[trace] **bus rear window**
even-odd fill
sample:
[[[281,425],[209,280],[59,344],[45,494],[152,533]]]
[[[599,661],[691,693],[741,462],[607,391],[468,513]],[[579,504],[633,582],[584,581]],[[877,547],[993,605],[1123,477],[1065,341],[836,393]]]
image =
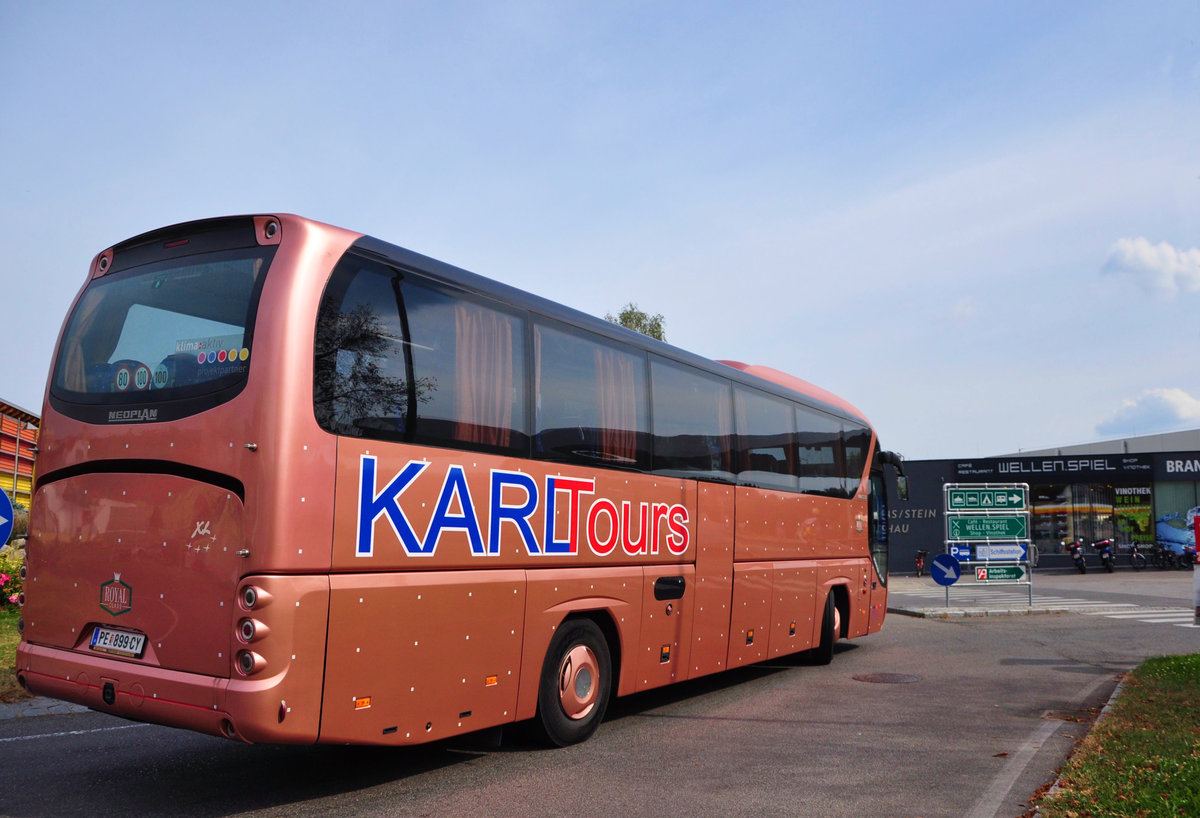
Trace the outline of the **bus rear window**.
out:
[[[63,402],[91,404],[151,403],[188,398],[243,385],[251,358],[252,320],[264,269],[273,248],[250,248],[176,259],[126,270],[93,281],[82,294],[66,326],[52,377],[51,395]]]

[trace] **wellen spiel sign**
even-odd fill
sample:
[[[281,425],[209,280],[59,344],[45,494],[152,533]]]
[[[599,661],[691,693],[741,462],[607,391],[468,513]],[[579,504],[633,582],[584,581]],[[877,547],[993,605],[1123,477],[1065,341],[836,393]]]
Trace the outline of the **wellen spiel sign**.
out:
[[[1120,478],[1149,477],[1154,473],[1154,458],[1149,455],[1109,455],[1103,456],[1001,458],[956,462],[955,467],[957,479],[975,482],[1002,482],[1063,483]]]

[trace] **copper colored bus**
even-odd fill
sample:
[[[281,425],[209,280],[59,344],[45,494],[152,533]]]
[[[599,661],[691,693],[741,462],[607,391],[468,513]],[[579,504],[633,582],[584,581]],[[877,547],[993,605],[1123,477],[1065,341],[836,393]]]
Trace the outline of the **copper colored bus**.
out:
[[[29,690],[121,716],[252,742],[412,744],[526,719],[554,745],[583,741],[598,727],[610,698],[789,654],[830,662],[836,639],[864,636],[881,628],[886,608],[887,547],[882,465],[894,462],[859,411],[824,390],[770,369],[708,360],[382,241],[292,215],[201,220],[140,235],[98,254],[63,326],[47,390],[30,529],[18,676]]]

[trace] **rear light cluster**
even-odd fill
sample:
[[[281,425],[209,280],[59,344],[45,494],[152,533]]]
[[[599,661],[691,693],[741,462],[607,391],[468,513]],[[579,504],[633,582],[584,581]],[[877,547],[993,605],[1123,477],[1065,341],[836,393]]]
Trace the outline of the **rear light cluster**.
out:
[[[239,606],[244,613],[236,625],[236,638],[242,647],[237,650],[235,656],[235,665],[239,673],[246,676],[257,674],[266,668],[267,660],[252,647],[265,639],[269,632],[269,628],[259,617],[260,612],[270,604],[272,597],[266,590],[249,583],[239,591]]]

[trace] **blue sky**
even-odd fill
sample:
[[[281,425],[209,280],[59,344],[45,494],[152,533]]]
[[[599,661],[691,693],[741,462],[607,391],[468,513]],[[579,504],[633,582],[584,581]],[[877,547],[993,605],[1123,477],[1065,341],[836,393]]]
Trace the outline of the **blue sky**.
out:
[[[94,253],[124,238],[177,221],[232,213],[292,212],[355,229],[602,316],[630,301],[666,317],[667,340],[705,356],[771,365],[840,393],[869,415],[887,445],[911,458],[976,457],[1200,425],[1200,4],[1191,3],[796,3],[670,2],[34,3],[0,0],[0,242],[10,355],[0,378],[0,397],[38,412],[58,329]]]

